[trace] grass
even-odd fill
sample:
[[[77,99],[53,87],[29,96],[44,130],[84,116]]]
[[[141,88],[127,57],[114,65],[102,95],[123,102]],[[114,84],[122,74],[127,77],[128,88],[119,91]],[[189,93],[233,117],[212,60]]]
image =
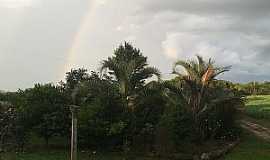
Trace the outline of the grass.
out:
[[[31,134],[30,142],[26,148],[27,152],[23,153],[19,152],[20,153],[12,152],[4,153],[0,154],[0,160],[69,160],[70,158],[69,147],[70,147],[68,143],[67,142],[67,138],[63,137],[65,138],[53,137],[49,142],[49,148],[45,148],[45,141],[42,139],[37,137],[37,135]],[[96,152],[96,154],[93,154],[93,151],[79,151],[78,156],[78,160],[120,160],[124,159],[123,153],[119,152],[105,152],[107,153],[100,152]],[[129,160],[162,160],[160,159],[154,159],[150,156],[146,157],[144,155],[137,153],[131,153],[128,157]]]
[[[249,96],[247,99],[246,107],[246,111],[247,115],[257,119],[265,119],[270,120],[270,95],[261,95],[257,96]]]
[[[1,158],[3,159],[1,160],[51,160],[67,160],[68,158],[68,154],[64,152],[56,151],[52,152],[43,152],[25,153],[14,153],[12,152],[3,154]]]
[[[270,143],[258,138],[253,135],[249,133],[244,133],[244,135],[242,139],[242,142],[230,153],[223,159],[225,160],[269,160],[270,158]]]
[[[270,158],[270,143],[258,138],[254,135],[246,131],[244,132],[243,133],[242,142],[230,153],[223,159],[225,160],[269,160]],[[270,122],[269,124],[270,116],[270,95],[263,95],[258,96],[249,96],[247,99],[245,113],[249,116],[243,116],[243,118],[248,119],[264,126],[270,128]]]
[[[69,153],[68,153],[64,151],[42,151],[38,152],[20,153],[9,153],[3,154],[0,160],[68,160],[69,158]],[[122,160],[124,157],[119,153],[98,153],[94,156],[88,152],[83,152],[85,153],[80,152],[78,155],[78,160]],[[134,155],[132,156],[131,156],[127,159],[134,160],[155,160],[152,158],[147,158],[139,156]],[[157,160],[159,159],[154,159]]]

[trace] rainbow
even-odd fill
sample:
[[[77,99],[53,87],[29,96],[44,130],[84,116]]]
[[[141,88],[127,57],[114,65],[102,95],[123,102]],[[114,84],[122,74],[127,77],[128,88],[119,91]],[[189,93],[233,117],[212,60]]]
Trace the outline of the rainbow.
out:
[[[82,47],[84,36],[85,35],[87,35],[87,31],[88,33],[90,27],[93,23],[93,21],[97,7],[99,3],[97,2],[100,0],[95,0],[90,2],[88,10],[82,19],[77,32],[75,35],[70,48],[67,53],[67,58],[63,68],[60,70],[61,72],[59,77],[61,78],[60,81],[63,77],[63,73],[64,74],[69,71],[70,71],[71,68],[74,67],[75,63],[75,59],[77,58],[77,54],[75,53],[78,53]]]

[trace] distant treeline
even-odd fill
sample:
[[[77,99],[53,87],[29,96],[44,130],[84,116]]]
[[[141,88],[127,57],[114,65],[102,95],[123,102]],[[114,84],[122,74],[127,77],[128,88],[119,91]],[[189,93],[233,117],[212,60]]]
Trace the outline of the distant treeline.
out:
[[[244,95],[270,95],[270,82],[268,81],[263,82],[259,82],[255,81],[247,83],[235,83],[228,81],[221,81],[218,83],[223,83],[223,86],[224,84],[226,88],[229,88],[234,90],[239,93],[237,94]]]

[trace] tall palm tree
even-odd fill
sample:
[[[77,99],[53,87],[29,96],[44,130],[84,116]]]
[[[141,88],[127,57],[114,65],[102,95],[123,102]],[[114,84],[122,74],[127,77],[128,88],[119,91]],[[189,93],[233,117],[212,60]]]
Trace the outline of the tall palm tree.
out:
[[[198,55],[196,56],[197,60],[192,60],[184,61],[180,60],[175,63],[173,69],[173,74],[176,74],[178,79],[179,79],[184,82],[183,83],[187,85],[190,90],[190,95],[189,93],[186,97],[191,110],[195,113],[197,113],[202,109],[203,105],[203,99],[206,93],[207,88],[216,78],[219,75],[230,70],[231,66],[223,67],[216,67],[214,64],[214,60],[213,62],[210,58],[207,62],[200,56]],[[183,67],[185,72],[181,72],[177,71],[178,67]]]
[[[129,43],[125,42],[124,45],[120,45],[114,52],[114,56],[110,57],[102,62],[101,73],[102,73],[106,70],[110,75],[114,77],[119,87],[119,90],[124,102],[125,107],[128,109],[134,109],[132,104],[132,100],[136,97],[136,93],[144,87],[146,80],[156,75],[159,80],[160,78],[160,74],[159,70],[153,67],[149,67],[147,61],[147,57],[144,57],[139,49],[135,48]]]
[[[113,56],[102,62],[101,71],[101,75],[105,71],[111,76],[112,76],[119,88],[119,92],[122,98],[122,101],[125,112],[128,117],[129,121],[127,127],[128,127],[126,135],[124,135],[123,144],[123,148],[125,152],[129,150],[129,142],[132,142],[133,136],[136,130],[136,118],[135,111],[136,107],[135,100],[138,96],[138,93],[144,89],[146,84],[146,80],[156,75],[159,81],[161,75],[158,69],[149,66],[147,62],[147,57],[143,56],[140,50],[134,47],[130,44],[125,42],[125,43],[120,45],[114,52]]]
[[[217,76],[221,74],[230,70],[231,66],[225,67],[216,67],[211,59],[205,61],[202,57],[197,55],[196,60],[192,60],[184,61],[180,60],[175,63],[173,67],[173,73],[177,75],[177,80],[178,78],[183,86],[181,93],[181,97],[186,105],[186,110],[188,110],[192,115],[196,132],[198,133],[198,136],[202,136],[199,134],[203,134],[201,130],[201,123],[200,119],[203,114],[209,109],[209,107],[215,103],[222,101],[224,97],[219,97],[219,99],[213,99],[209,98],[210,93],[209,86],[215,81]],[[182,67],[184,70],[184,72],[178,71],[178,67]]]

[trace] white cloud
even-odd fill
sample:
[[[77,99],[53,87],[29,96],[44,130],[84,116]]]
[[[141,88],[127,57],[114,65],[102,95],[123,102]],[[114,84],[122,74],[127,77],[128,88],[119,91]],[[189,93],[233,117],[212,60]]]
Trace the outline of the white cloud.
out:
[[[175,33],[168,33],[165,40],[162,43],[164,53],[168,58],[172,58],[175,62],[178,59],[189,59],[194,58],[195,55],[200,55],[206,58],[213,58],[218,65],[228,66],[232,64],[233,68],[230,74],[226,74],[225,77],[234,80],[248,81],[248,78],[244,80],[242,79],[243,73],[245,77],[250,76],[251,79],[252,76],[265,77],[268,72],[269,72],[267,68],[269,67],[268,63],[261,62],[261,52],[255,50],[255,48],[264,44],[268,41],[264,40],[261,40],[260,37],[248,36],[244,36],[240,33],[229,34],[227,33],[220,33],[216,35],[213,33],[208,34],[206,33],[199,33],[201,34],[190,32],[179,32]],[[265,57],[264,61],[267,62],[270,58]]]

